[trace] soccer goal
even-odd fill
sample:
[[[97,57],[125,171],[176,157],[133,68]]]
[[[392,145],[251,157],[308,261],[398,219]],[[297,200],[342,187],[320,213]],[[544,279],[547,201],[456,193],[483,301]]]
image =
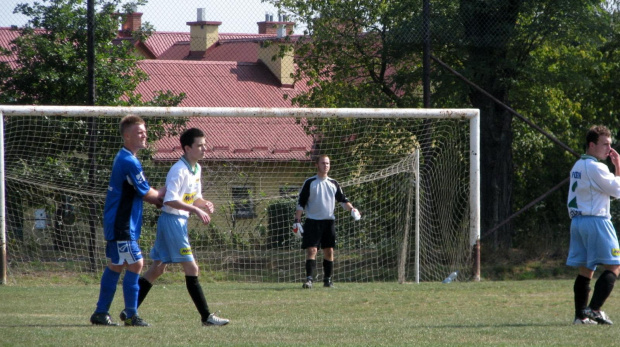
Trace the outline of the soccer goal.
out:
[[[305,276],[303,251],[291,232],[298,190],[306,178],[317,173],[312,161],[317,155],[326,154],[331,160],[330,177],[338,180],[347,196],[363,215],[357,222],[340,207],[336,208],[337,244],[333,277],[336,282],[396,281],[401,282],[440,281],[453,271],[459,271],[459,280],[479,279],[479,111],[471,109],[302,109],[33,106],[0,106],[0,174],[0,216],[3,283],[23,275],[99,275],[106,265],[102,227],[102,211],[113,158],[122,145],[118,129],[119,120],[126,114],[137,114],[146,120],[150,146],[138,154],[150,184],[157,188],[164,184],[167,171],[182,155],[178,137],[185,128],[197,127],[205,131],[208,148],[202,161],[203,196],[216,205],[210,225],[204,226],[190,217],[189,235],[194,253],[203,275],[218,280],[274,282],[300,282]],[[147,265],[148,254],[154,241],[158,211],[146,203],[141,243]]]

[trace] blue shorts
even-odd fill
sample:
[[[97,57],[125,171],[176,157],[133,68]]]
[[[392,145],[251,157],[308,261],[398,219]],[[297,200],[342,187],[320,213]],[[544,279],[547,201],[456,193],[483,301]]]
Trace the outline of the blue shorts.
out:
[[[176,263],[193,261],[194,259],[188,237],[187,223],[188,217],[162,212],[159,217],[157,225],[157,233],[154,245],[150,252],[151,259],[155,261],[160,261],[164,263]]]
[[[143,258],[140,247],[136,241],[107,241],[106,246],[106,257],[110,259],[111,263],[115,265],[123,265],[126,261],[128,265],[129,264],[133,264],[139,261]]]
[[[569,253],[566,264],[570,266],[578,267],[583,266],[594,271],[599,264],[608,265],[620,265],[620,248],[615,230],[610,220],[604,217],[588,216],[574,216],[571,222],[571,232]]]

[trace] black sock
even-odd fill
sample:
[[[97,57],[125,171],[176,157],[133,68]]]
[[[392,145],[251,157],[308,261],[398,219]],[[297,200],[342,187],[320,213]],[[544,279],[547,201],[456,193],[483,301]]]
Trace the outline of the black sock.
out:
[[[584,319],[582,312],[587,306],[590,290],[590,279],[584,276],[578,275],[574,283],[574,293],[575,315],[577,318]]]
[[[327,279],[331,278],[333,271],[333,261],[331,261],[324,259],[323,261],[324,279],[325,280],[329,280]]]
[[[138,308],[144,300],[147,295],[152,287],[152,284],[147,280],[143,277],[140,277],[138,281],[139,286],[138,303],[137,301]]]
[[[186,280],[186,285],[188,292],[201,316],[203,322],[207,320],[210,314],[207,302],[197,276],[185,276]]]
[[[306,276],[311,279],[313,279],[315,275],[316,271],[317,264],[316,259],[307,259],[306,262]]]
[[[592,310],[598,311],[602,306],[611,293],[614,287],[615,282],[618,277],[611,271],[605,270],[600,276],[596,282],[592,298],[589,305]]]

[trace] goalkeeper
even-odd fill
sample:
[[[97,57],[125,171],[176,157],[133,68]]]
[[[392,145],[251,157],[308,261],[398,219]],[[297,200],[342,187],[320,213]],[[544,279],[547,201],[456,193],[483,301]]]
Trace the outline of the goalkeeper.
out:
[[[306,280],[302,288],[311,289],[316,275],[317,264],[316,257],[319,246],[323,252],[323,276],[324,287],[333,287],[332,276],[333,272],[334,250],[336,242],[334,209],[336,202],[340,203],[346,210],[350,211],[355,220],[359,220],[360,214],[349,201],[336,181],[328,176],[330,168],[330,158],[326,155],[322,155],[316,158],[315,163],[317,174],[305,180],[300,190],[295,215],[294,233],[302,237],[302,249],[306,250]],[[305,224],[301,227],[301,218],[304,211],[306,215]]]

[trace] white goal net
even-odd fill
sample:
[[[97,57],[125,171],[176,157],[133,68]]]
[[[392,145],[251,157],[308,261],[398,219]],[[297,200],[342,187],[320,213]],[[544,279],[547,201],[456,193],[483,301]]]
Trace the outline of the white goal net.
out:
[[[2,140],[2,230],[3,266],[9,280],[22,276],[85,275],[99,276],[106,264],[102,226],[102,211],[113,158],[122,145],[118,129],[119,120],[128,113],[140,115],[147,123],[149,148],[138,153],[149,182],[155,188],[163,186],[168,169],[182,156],[178,138],[181,131],[190,127],[200,127],[206,134],[207,149],[202,164],[203,196],[215,204],[216,210],[209,225],[204,227],[196,218],[190,218],[189,236],[201,273],[216,280],[277,282],[301,282],[305,277],[305,254],[291,232],[298,190],[306,178],[317,173],[312,161],[316,155],[327,154],[331,160],[330,176],[340,183],[346,195],[363,216],[355,222],[344,209],[336,208],[337,243],[333,277],[335,282],[404,281],[437,281],[458,270],[460,280],[476,278],[474,250],[479,237],[478,111],[469,109],[289,109],[27,106],[0,106]],[[147,265],[149,252],[154,240],[158,210],[146,203],[140,243]]]

